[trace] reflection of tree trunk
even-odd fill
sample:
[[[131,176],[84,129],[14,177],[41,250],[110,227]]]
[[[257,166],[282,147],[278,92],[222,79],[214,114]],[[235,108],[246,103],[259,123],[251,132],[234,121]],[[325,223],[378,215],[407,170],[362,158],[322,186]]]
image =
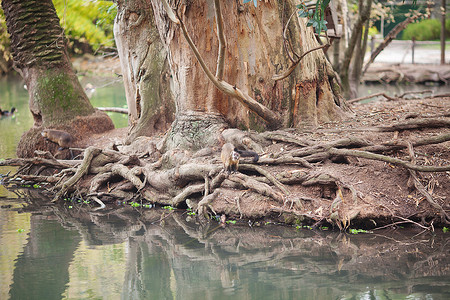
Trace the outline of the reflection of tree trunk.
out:
[[[2,0],[2,5],[5,15],[8,31],[11,36],[11,48],[16,66],[21,72],[26,84],[30,97],[29,102],[30,110],[34,118],[34,128],[24,135],[18,147],[18,156],[33,156],[33,149],[39,149],[38,141],[42,141],[38,127],[63,127],[75,136],[80,135],[82,136],[94,132],[102,132],[113,128],[112,121],[103,113],[96,114],[77,78],[72,68],[66,49],[66,41],[54,7],[51,0]]]
[[[384,286],[390,288],[390,281],[396,278],[395,287],[402,286],[411,289],[427,286],[430,291],[434,288],[442,290],[443,283],[449,274],[447,260],[448,252],[446,246],[450,238],[444,234],[422,235],[420,239],[413,237],[417,232],[407,231],[379,232],[375,235],[350,235],[333,232],[328,233],[277,226],[246,227],[242,226],[227,226],[223,228],[213,223],[201,226],[182,213],[174,212],[160,223],[160,212],[154,209],[137,212],[123,207],[121,214],[116,210],[113,222],[109,211],[103,213],[84,210],[57,210],[61,220],[68,220],[83,232],[83,227],[91,227],[94,218],[98,231],[99,244],[110,244],[111,238],[126,237],[129,251],[120,254],[128,258],[125,279],[122,291],[122,299],[219,299],[232,297],[236,299],[260,299],[264,297],[274,299],[292,298],[291,292],[300,290],[307,299],[317,298],[317,290],[325,289],[327,298],[336,298],[344,293],[354,295],[367,287],[367,282],[375,280]],[[67,279],[67,268],[79,239],[77,235],[69,234],[51,221],[33,220],[32,235],[23,255],[17,261],[11,293],[12,299],[51,299],[60,297]],[[43,261],[42,256],[43,250],[54,252],[51,260]],[[338,274],[333,282],[324,283],[324,277],[329,278],[330,274]],[[118,220],[127,220],[122,226],[117,226]],[[52,289],[55,276],[58,289]],[[356,277],[365,278],[358,282],[353,281]],[[103,298],[96,294],[91,298]],[[110,274],[101,274],[107,278]],[[416,251],[410,252],[412,246]]]
[[[39,215],[31,216],[31,230],[28,242],[24,249],[24,253],[19,256],[15,265],[13,283],[10,288],[10,293],[11,299],[60,299],[69,281],[69,266],[73,258],[73,255],[81,240],[78,232],[66,230],[58,222],[46,220],[41,220]]]
[[[137,136],[150,136],[158,132],[166,131],[173,119],[175,109],[173,100],[170,91],[170,72],[166,59],[167,53],[163,46],[157,29],[155,25],[150,0],[135,0],[131,1],[117,1],[118,11],[115,21],[114,32],[122,68],[129,113],[129,124],[131,128],[127,142],[132,142]]]
[[[142,241],[137,242],[135,238],[129,240],[129,245],[127,266],[127,272],[125,278],[123,293],[123,299],[177,299],[176,295],[177,291],[175,286],[176,282],[171,271],[172,265],[168,259],[167,255],[168,253],[166,249],[158,247],[151,247],[146,243]]]

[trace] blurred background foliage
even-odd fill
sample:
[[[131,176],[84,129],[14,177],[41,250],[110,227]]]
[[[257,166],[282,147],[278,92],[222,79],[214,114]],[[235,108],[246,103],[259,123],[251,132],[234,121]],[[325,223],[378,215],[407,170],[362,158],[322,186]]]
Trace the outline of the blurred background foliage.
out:
[[[424,19],[419,22],[415,23],[409,24],[403,32],[402,40],[410,40],[414,37],[417,41],[425,41],[440,40],[441,25],[441,21],[436,19]],[[447,41],[450,36],[450,19],[446,19],[445,25]]]
[[[115,16],[117,11],[116,4],[111,1],[91,0],[53,0],[59,18],[62,26],[69,41],[69,51],[76,54],[91,53],[101,50],[106,50],[114,47],[113,25]]]
[[[93,0],[53,0],[53,2],[62,26],[68,39],[68,50],[73,54],[95,53],[102,52],[116,52],[113,31],[114,20],[117,10],[116,4],[111,1]],[[9,36],[6,29],[6,23],[3,11],[0,7],[0,75],[10,70],[12,66],[12,60],[10,50]]]
[[[12,65],[12,59],[10,51],[10,43],[9,36],[7,32],[6,22],[4,16],[4,15],[2,10],[0,6],[0,78],[2,74],[6,73],[11,69]]]

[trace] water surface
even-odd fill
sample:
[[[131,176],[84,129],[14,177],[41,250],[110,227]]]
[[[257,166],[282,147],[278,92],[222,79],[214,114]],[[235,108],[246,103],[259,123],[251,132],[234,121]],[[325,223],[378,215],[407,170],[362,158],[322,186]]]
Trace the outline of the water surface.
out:
[[[13,117],[0,117],[0,158],[15,157],[16,146],[22,134],[33,126],[33,120],[28,105],[28,91],[25,89],[23,80],[16,77],[8,77],[4,78],[0,78],[0,108],[3,110],[10,110],[13,106],[18,110]],[[96,89],[90,91],[90,101],[94,107],[126,107],[126,99],[123,84],[120,78],[106,77],[98,78],[82,77],[81,82],[83,88],[89,84]],[[113,121],[116,128],[127,127],[127,115],[115,113],[107,113]]]
[[[122,207],[109,211],[93,212],[86,206],[42,206],[28,205],[23,209],[16,210],[11,208],[0,210],[1,299],[386,299],[450,299],[450,274],[449,257],[450,235],[439,232],[434,235],[405,229],[354,235],[327,231],[317,231],[272,225],[239,223],[222,228],[215,223],[200,224],[182,212],[167,212],[161,222],[161,212],[154,209],[137,209]],[[17,201],[0,200],[1,206],[11,202],[16,207]],[[26,194],[36,199],[36,190]]]

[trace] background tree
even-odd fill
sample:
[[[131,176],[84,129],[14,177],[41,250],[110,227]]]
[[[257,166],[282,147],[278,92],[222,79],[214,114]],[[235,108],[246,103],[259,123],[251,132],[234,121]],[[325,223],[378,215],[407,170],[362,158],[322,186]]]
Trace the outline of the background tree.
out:
[[[69,52],[77,54],[99,52],[99,51],[110,52],[115,52],[113,48],[114,44],[113,28],[114,18],[116,14],[116,4],[110,1],[68,0],[54,0],[53,2],[58,16],[60,19],[60,24],[68,40],[67,45]],[[9,37],[7,30],[6,21],[2,10],[0,8],[0,75],[11,72],[13,60],[11,55]]]
[[[341,62],[338,64],[337,71],[340,76],[341,82],[345,97],[352,97],[356,96],[356,88],[351,89],[351,82],[356,84],[359,80],[363,61],[368,39],[368,33],[371,9],[372,7],[372,0],[358,0],[358,12],[356,20],[352,25],[352,29],[349,38],[348,45],[345,49],[344,55]],[[352,59],[354,61],[353,74],[350,73]],[[364,26],[365,30],[363,31]]]
[[[93,133],[102,132],[113,128],[112,122],[106,114],[98,112],[91,105],[73,70],[67,54],[65,38],[53,5],[51,0],[38,1],[34,0],[2,0],[2,6],[6,19],[7,28],[11,38],[11,48],[15,64],[24,79],[30,95],[29,104],[34,120],[34,127],[24,134],[17,149],[18,156],[32,156],[35,149],[46,148],[40,133],[43,128],[61,128],[73,134],[76,139]]]
[[[129,124],[130,128],[127,141],[130,142],[139,136],[150,136],[167,130],[174,119],[175,105],[170,89],[171,78],[167,58],[167,53],[163,45],[154,21],[153,12],[150,0],[131,0],[127,1],[117,0],[117,7],[118,11],[114,24],[114,32],[123,73],[129,116]]]
[[[3,12],[4,11],[0,10],[0,76],[7,73],[11,70],[13,63],[13,62],[10,51],[10,47],[9,36],[7,32],[6,22],[4,18]]]
[[[116,6],[112,1],[64,0],[53,0],[54,4],[62,27],[68,40],[68,47],[72,53],[81,53],[92,52],[104,49],[109,49],[114,46],[113,26],[114,18],[117,11]]]

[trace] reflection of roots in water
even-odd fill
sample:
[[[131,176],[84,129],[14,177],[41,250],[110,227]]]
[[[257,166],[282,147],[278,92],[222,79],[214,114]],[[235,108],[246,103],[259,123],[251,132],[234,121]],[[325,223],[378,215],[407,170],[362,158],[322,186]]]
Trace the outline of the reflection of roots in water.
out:
[[[417,230],[408,230],[382,231],[372,234],[351,235],[343,233],[318,231],[305,229],[296,230],[292,227],[269,225],[258,227],[250,227],[245,223],[224,226],[215,222],[198,224],[183,213],[173,212],[160,223],[160,212],[155,209],[145,211],[140,213],[127,207],[103,213],[80,210],[67,210],[63,205],[51,207],[60,223],[69,228],[76,228],[89,245],[102,245],[134,240],[136,246],[145,243],[151,251],[161,251],[170,257],[183,257],[188,261],[203,261],[208,263],[210,269],[216,269],[223,281],[224,287],[232,287],[233,278],[237,275],[230,273],[222,266],[229,265],[240,266],[270,262],[279,268],[293,270],[300,270],[304,273],[316,274],[320,268],[320,273],[331,274],[338,272],[349,275],[354,274],[363,274],[369,277],[386,276],[385,278],[398,279],[400,275],[409,278],[417,278],[423,276],[448,276],[449,272],[447,259],[450,236],[443,234],[432,235],[427,233],[417,237]],[[37,211],[48,214],[49,210],[41,206]],[[184,259],[168,260],[173,263],[180,263]]]

